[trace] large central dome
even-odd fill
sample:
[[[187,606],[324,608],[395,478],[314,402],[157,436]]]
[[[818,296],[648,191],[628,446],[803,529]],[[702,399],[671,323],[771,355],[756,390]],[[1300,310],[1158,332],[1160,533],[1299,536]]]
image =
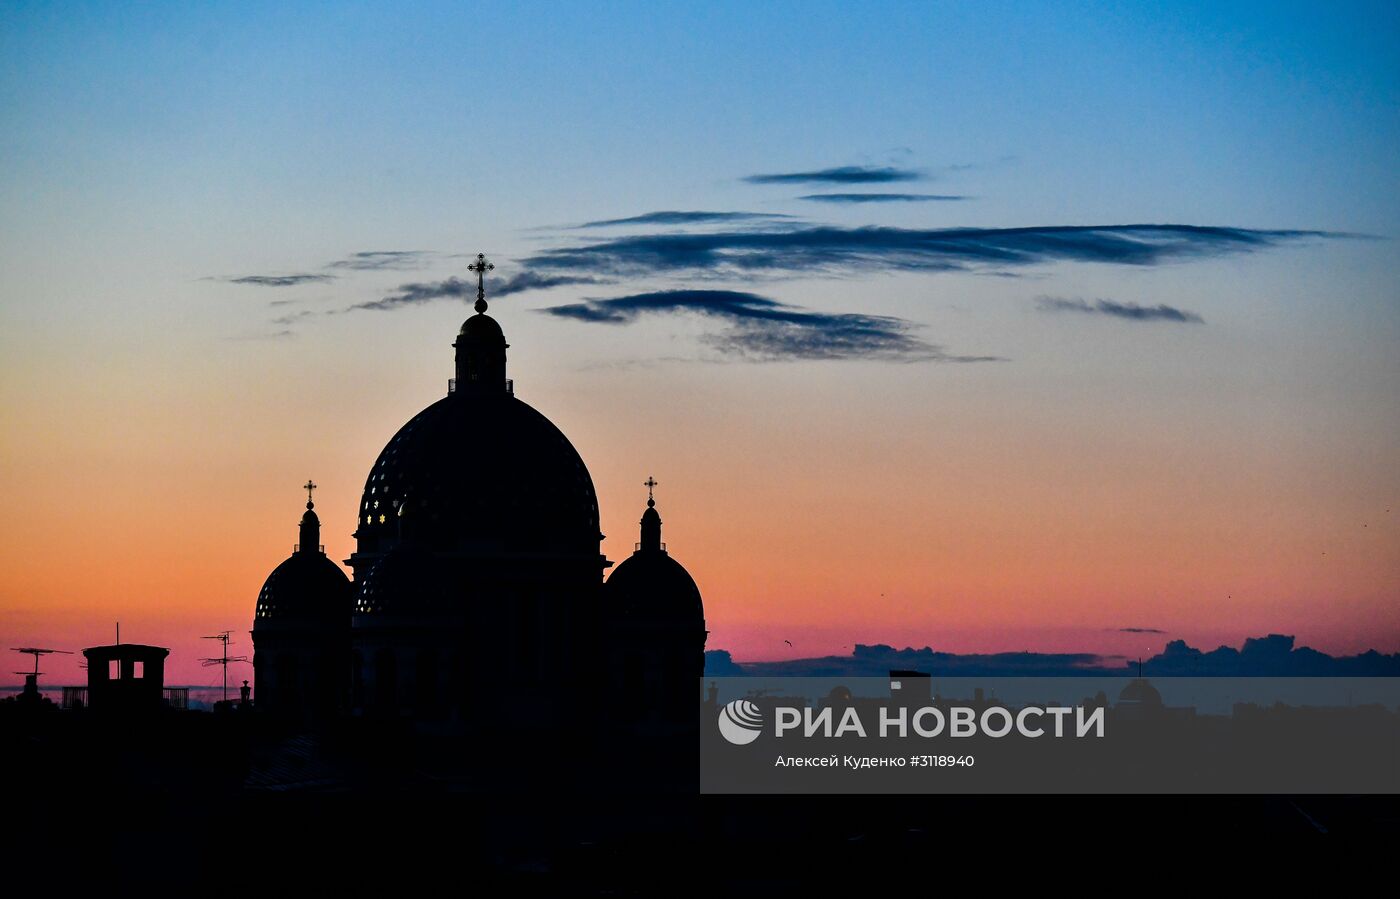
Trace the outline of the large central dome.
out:
[[[506,378],[506,340],[498,323],[487,314],[480,276],[476,312],[463,323],[456,341],[456,375],[448,396],[427,407],[401,428],[382,450],[369,474],[358,510],[356,570],[406,540],[418,551],[480,557],[599,558],[599,512],[593,484],[582,459],[563,433],[541,414],[514,396],[512,382]],[[490,267],[480,255],[473,270],[482,276]]]
[[[399,504],[407,502],[414,542],[432,551],[499,554],[596,555],[600,538],[597,497],[584,461],[561,431],[535,409],[512,395],[504,386],[499,390],[464,389],[460,388],[422,411],[401,428],[381,451],[364,485],[356,534],[360,554],[384,552],[400,541]]]

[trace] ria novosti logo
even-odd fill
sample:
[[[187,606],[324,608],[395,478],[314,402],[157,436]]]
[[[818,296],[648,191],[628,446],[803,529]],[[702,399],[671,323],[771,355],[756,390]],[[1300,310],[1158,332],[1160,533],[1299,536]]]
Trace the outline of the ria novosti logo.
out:
[[[729,702],[721,709],[718,716],[718,727],[721,734],[729,743],[736,745],[746,745],[754,741],[761,732],[763,724],[763,714],[759,706],[746,699],[740,699]]]
[[[910,739],[911,732],[919,738],[1003,738],[1012,733],[1024,738],[1104,737],[1106,708],[1099,706],[1025,706],[1018,709],[997,705],[983,707],[930,705],[922,707],[878,706],[878,729],[871,731],[869,716],[863,719],[857,706],[774,706],[774,738],[853,738]],[[723,706],[718,715],[718,730],[730,744],[741,746],[753,743],[764,729],[765,711],[749,699],[736,699]]]

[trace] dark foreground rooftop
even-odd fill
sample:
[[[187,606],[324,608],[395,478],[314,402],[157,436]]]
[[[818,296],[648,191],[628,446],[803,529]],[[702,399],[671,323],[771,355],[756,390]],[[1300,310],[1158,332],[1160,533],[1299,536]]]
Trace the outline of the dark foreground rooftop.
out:
[[[1142,797],[1026,797],[700,796],[680,790],[659,793],[643,774],[600,777],[575,790],[505,790],[450,764],[454,746],[392,732],[353,730],[313,737],[269,731],[249,715],[172,714],[144,729],[62,715],[35,729],[0,721],[0,771],[4,771],[4,826],[0,851],[7,885],[32,883],[60,896],[95,886],[114,896],[147,889],[173,895],[417,895],[436,891],[445,878],[476,895],[891,895],[896,880],[932,885],[963,865],[989,863],[1006,877],[1033,858],[1051,864],[1034,879],[1084,877],[1086,866],[1118,865],[1130,859],[1178,868],[1285,836],[1400,836],[1400,800],[1395,797]]]

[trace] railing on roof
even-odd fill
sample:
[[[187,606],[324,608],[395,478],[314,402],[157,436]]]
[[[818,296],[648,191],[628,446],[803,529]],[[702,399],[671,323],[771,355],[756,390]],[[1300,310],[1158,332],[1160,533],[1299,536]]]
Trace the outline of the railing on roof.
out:
[[[294,544],[293,552],[295,553],[301,551],[301,544]],[[318,547],[319,551],[323,554],[325,553],[325,544],[319,544]]]
[[[448,378],[448,394],[451,395],[457,391],[457,378]],[[505,379],[505,390],[508,395],[513,395],[513,379]]]
[[[638,551],[642,550],[643,545],[640,541],[635,544],[635,550]],[[666,551],[666,543],[662,541],[659,545],[659,549],[662,551]]]

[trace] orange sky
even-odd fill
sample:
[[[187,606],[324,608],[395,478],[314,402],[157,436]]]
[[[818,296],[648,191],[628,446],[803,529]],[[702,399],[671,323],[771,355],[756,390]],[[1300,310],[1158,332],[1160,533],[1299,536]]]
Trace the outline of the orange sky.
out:
[[[503,303],[496,313],[513,344],[510,368],[519,395],[553,419],[578,446],[598,486],[610,558],[630,552],[646,493],[640,481],[654,473],[667,543],[703,588],[713,648],[730,649],[740,661],[845,652],[856,642],[922,646],[954,651],[1064,650],[1143,655],[1177,636],[1207,647],[1273,631],[1330,652],[1400,649],[1400,526],[1390,501],[1397,481],[1396,418],[1363,414],[1393,373],[1364,367],[1311,380],[1306,356],[1282,371],[1238,371],[1208,357],[1139,365],[1133,391],[1109,388],[1118,360],[1079,358],[1072,343],[1027,350],[1015,363],[975,366],[880,365],[860,362],[729,365],[702,363],[585,364],[578,357],[607,355],[613,334],[578,331]],[[292,550],[306,477],[314,477],[328,552],[344,560],[364,472],[397,426],[444,391],[459,308],[446,306],[365,327],[336,320],[310,339],[295,342],[209,341],[173,322],[159,338],[112,314],[74,323],[63,341],[7,347],[2,468],[11,510],[0,547],[0,640],[73,649],[109,641],[118,618],[125,640],[171,646],[171,681],[214,684],[218,673],[196,665],[215,646],[198,638],[231,628],[243,653],[261,579]],[[81,681],[76,656],[46,660],[52,684]],[[1271,403],[1259,400],[1279,380],[1313,385]],[[377,343],[408,348],[400,359],[373,351]],[[1158,627],[1163,635],[1120,635],[1123,627]]]

